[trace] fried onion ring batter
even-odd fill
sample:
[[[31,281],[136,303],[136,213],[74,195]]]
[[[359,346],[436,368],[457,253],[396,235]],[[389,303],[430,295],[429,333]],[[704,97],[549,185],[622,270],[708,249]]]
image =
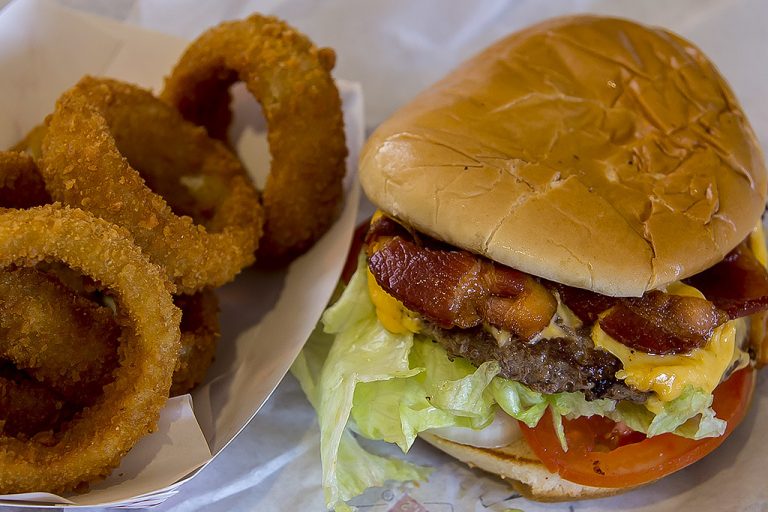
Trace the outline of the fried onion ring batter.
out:
[[[111,309],[79,296],[52,277],[32,268],[21,268],[13,270],[0,270],[0,357],[7,359],[36,379],[71,402],[81,406],[91,405],[102,393],[102,388],[111,377],[111,373],[117,363],[117,341],[121,332]]]
[[[51,203],[51,198],[45,187],[45,183],[33,158],[27,154],[15,151],[0,151],[0,208],[26,208]]]
[[[6,362],[0,362],[0,435],[5,435],[17,437],[21,439],[27,439],[41,432],[54,429],[59,423],[67,408],[63,399],[41,384]]]
[[[29,155],[36,160],[40,158],[41,152],[42,140],[45,134],[45,124],[43,123],[32,128],[25,137],[11,148],[11,151],[18,152],[23,152]]]
[[[55,112],[49,117],[39,166],[53,198],[70,206],[81,208],[129,230],[150,260],[164,268],[181,293],[192,293],[205,286],[218,286],[231,280],[243,268],[253,263],[262,225],[262,213],[258,195],[239,161],[224,144],[209,138],[204,130],[183,120],[178,112],[143,89],[113,80],[85,77],[58,100]]]
[[[10,436],[0,436],[0,494],[36,491],[61,492],[75,488],[78,484],[105,476],[141,437],[155,428],[160,411],[167,399],[179,345],[180,311],[172,304],[171,287],[163,270],[152,264],[118,227],[82,211],[53,205],[24,210],[0,212],[0,268],[31,267],[42,261],[59,261],[92,278],[113,295],[117,304],[117,321],[123,329],[119,349],[119,366],[114,373],[114,381],[107,385],[101,398],[92,406],[84,410],[44,443],[35,438],[25,442]]]
[[[189,46],[166,81],[161,98],[177,108],[186,119],[206,127],[211,136],[225,141],[231,119],[229,87],[235,82],[242,81],[261,106],[268,126],[268,139],[272,161],[263,196],[265,212],[265,233],[258,253],[272,263],[282,262],[305,251],[329,228],[337,214],[342,194],[342,180],[345,170],[346,149],[340,97],[330,72],[335,63],[335,54],[331,49],[315,47],[309,39],[279,19],[255,14],[244,20],[224,23],[205,32]]]
[[[213,361],[220,333],[218,316],[219,310],[218,300],[213,290],[207,289],[192,295],[181,295],[174,298],[174,304],[182,310],[181,329],[181,348],[171,388],[170,395],[175,396],[187,393],[204,380],[207,371]]]

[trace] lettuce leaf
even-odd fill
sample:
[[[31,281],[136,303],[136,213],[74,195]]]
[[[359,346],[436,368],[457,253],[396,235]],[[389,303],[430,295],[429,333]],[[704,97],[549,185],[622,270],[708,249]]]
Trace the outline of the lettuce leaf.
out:
[[[711,407],[713,395],[687,385],[682,394],[677,398],[669,402],[664,403],[654,399],[649,399],[646,405],[623,402],[617,404],[615,411],[606,415],[617,421],[622,421],[634,430],[643,432],[650,437],[671,432],[683,437],[697,440],[707,437],[717,437],[724,434],[727,422],[716,417]]]
[[[491,387],[494,398],[502,410],[514,418],[523,422],[530,427],[534,427],[538,422],[545,411],[548,405],[546,398],[541,394],[530,389],[521,383],[501,378],[492,380]]]
[[[336,502],[328,501],[328,493],[326,489],[326,499],[329,507],[334,507],[337,512],[343,512],[349,509],[344,502],[363,493],[367,488],[383,486],[387,480],[405,481],[416,480],[426,480],[431,472],[430,468],[424,468],[396,458],[378,456],[367,451],[361,446],[350,432],[345,431],[342,436],[339,447],[335,479],[339,488]]]
[[[530,426],[535,426],[549,407],[563,448],[567,449],[561,418],[597,415],[610,417],[650,436],[668,432],[696,439],[723,433],[725,422],[714,417],[711,407],[712,395],[689,388],[676,400],[666,403],[650,400],[649,406],[605,400],[587,401],[582,393],[540,394],[519,383],[499,377],[500,366],[495,360],[476,367],[461,358],[451,358],[440,345],[421,335],[391,333],[380,324],[368,293],[365,265],[360,266],[336,303],[328,309],[291,369],[318,414],[321,437],[321,455],[325,496],[329,508],[346,509],[344,502],[372,487],[381,486],[388,480],[418,480],[427,478],[430,470],[401,460],[369,454],[358,443],[352,432],[367,438],[395,443],[406,453],[419,433],[429,429],[454,426],[480,429],[490,424],[499,407],[508,414]]]
[[[355,431],[368,439],[378,439],[398,445],[403,452],[407,452],[420,431],[437,426],[447,426],[455,424],[451,415],[432,405],[427,398],[422,386],[413,377],[358,385],[355,394],[352,412]]]

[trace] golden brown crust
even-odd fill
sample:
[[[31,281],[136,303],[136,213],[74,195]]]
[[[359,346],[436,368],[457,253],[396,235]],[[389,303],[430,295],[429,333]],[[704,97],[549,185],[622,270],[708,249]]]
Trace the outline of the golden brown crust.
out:
[[[539,501],[553,502],[580,499],[589,499],[612,496],[634,489],[636,487],[616,488],[605,488],[584,486],[567,481],[547,470],[523,439],[502,448],[479,448],[450,441],[428,433],[422,433],[418,435],[433,446],[465,463],[501,477],[518,492],[527,498]]]
[[[83,209],[130,231],[137,243],[153,262],[162,266],[181,293],[192,293],[206,286],[219,286],[232,280],[241,270],[254,262],[254,255],[262,230],[263,217],[258,195],[240,162],[223,143],[210,139],[203,129],[185,121],[176,110],[138,86],[109,79],[86,76],[59,98],[55,111],[47,120],[39,166],[47,187],[54,199],[70,206]]]
[[[367,194],[380,208],[431,235],[535,275],[611,295],[636,295],[708,268],[748,235],[765,207],[766,169],[755,136],[728,85],[701,51],[672,33],[613,18],[581,16],[552,19],[497,42],[423,93],[378,128],[364,148],[360,166],[361,182]]]
[[[203,381],[209,368],[213,361],[220,336],[219,313],[219,301],[213,289],[205,289],[193,295],[182,295],[174,297],[174,303],[182,311],[181,326],[181,349],[174,374],[170,392],[171,397],[177,396],[190,392]]]
[[[335,62],[334,50],[326,48],[319,49],[305,36],[278,18],[254,14],[246,19],[224,23],[208,30],[189,46],[167,79],[161,97],[179,110],[185,119],[204,126],[212,137],[225,141],[231,119],[229,87],[241,79],[261,105],[268,128],[268,139],[271,157],[270,171],[263,192],[265,221],[264,234],[259,247],[259,259],[272,265],[280,264],[304,252],[328,230],[337,216],[343,193],[342,183],[347,153],[340,96],[330,72]]]
[[[0,151],[0,208],[26,208],[43,205],[53,202],[45,187],[45,183],[33,158],[27,154],[14,151]]]
[[[0,214],[0,268],[23,267],[31,268],[43,261],[57,261],[91,278],[116,298],[119,313],[116,317],[122,328],[119,352],[119,365],[98,401],[84,410],[51,439],[34,439],[28,442],[0,435],[0,493],[49,492],[64,492],[108,474],[141,437],[155,429],[162,408],[167,401],[176,356],[179,350],[180,311],[173,305],[170,293],[172,286],[163,270],[149,261],[119,227],[80,210],[67,208],[56,204],[25,210],[6,211]]]

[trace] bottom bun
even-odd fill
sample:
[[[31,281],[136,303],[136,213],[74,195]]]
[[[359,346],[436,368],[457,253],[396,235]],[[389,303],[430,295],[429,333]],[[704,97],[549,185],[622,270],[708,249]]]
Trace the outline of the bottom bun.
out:
[[[558,475],[549,471],[531,449],[523,438],[501,448],[479,448],[450,441],[428,433],[420,433],[419,437],[444,452],[474,468],[475,467],[496,475],[508,482],[515,490],[527,498],[538,501],[566,501],[607,497],[628,491],[636,487],[610,488],[585,486],[564,480]]]

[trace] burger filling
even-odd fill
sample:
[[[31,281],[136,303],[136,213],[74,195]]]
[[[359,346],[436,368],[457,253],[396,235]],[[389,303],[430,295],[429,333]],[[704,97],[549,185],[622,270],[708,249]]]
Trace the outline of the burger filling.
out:
[[[727,425],[711,409],[713,389],[730,373],[750,363],[750,355],[761,361],[765,356],[760,345],[748,346],[748,340],[764,340],[765,310],[768,306],[768,281],[760,230],[713,268],[680,283],[633,298],[608,297],[537,278],[425,236],[385,216],[377,214],[372,221],[356,271],[336,302],[328,309],[292,369],[318,413],[325,486],[328,503],[340,503],[381,482],[377,475],[396,480],[424,479],[427,470],[396,459],[383,458],[365,451],[349,433],[396,444],[406,452],[420,432],[429,431],[469,444],[498,447],[517,435],[513,419],[534,428],[549,410],[562,447],[567,450],[562,418],[604,416],[624,428],[648,437],[669,433],[693,439],[722,436]]]
[[[687,385],[709,393],[731,372],[747,364],[748,317],[767,308],[768,273],[749,245],[763,247],[747,241],[728,255],[722,263],[686,281],[671,284],[666,291],[653,290],[638,298],[615,298],[543,280],[494,263],[482,257],[446,245],[412,231],[388,217],[376,215],[367,237],[368,285],[380,321],[394,332],[407,330],[424,335],[441,344],[451,356],[463,357],[475,365],[492,360],[500,362],[500,376],[522,383],[539,393],[583,392],[587,400],[604,398],[642,403],[649,398],[671,401],[681,396]]]

